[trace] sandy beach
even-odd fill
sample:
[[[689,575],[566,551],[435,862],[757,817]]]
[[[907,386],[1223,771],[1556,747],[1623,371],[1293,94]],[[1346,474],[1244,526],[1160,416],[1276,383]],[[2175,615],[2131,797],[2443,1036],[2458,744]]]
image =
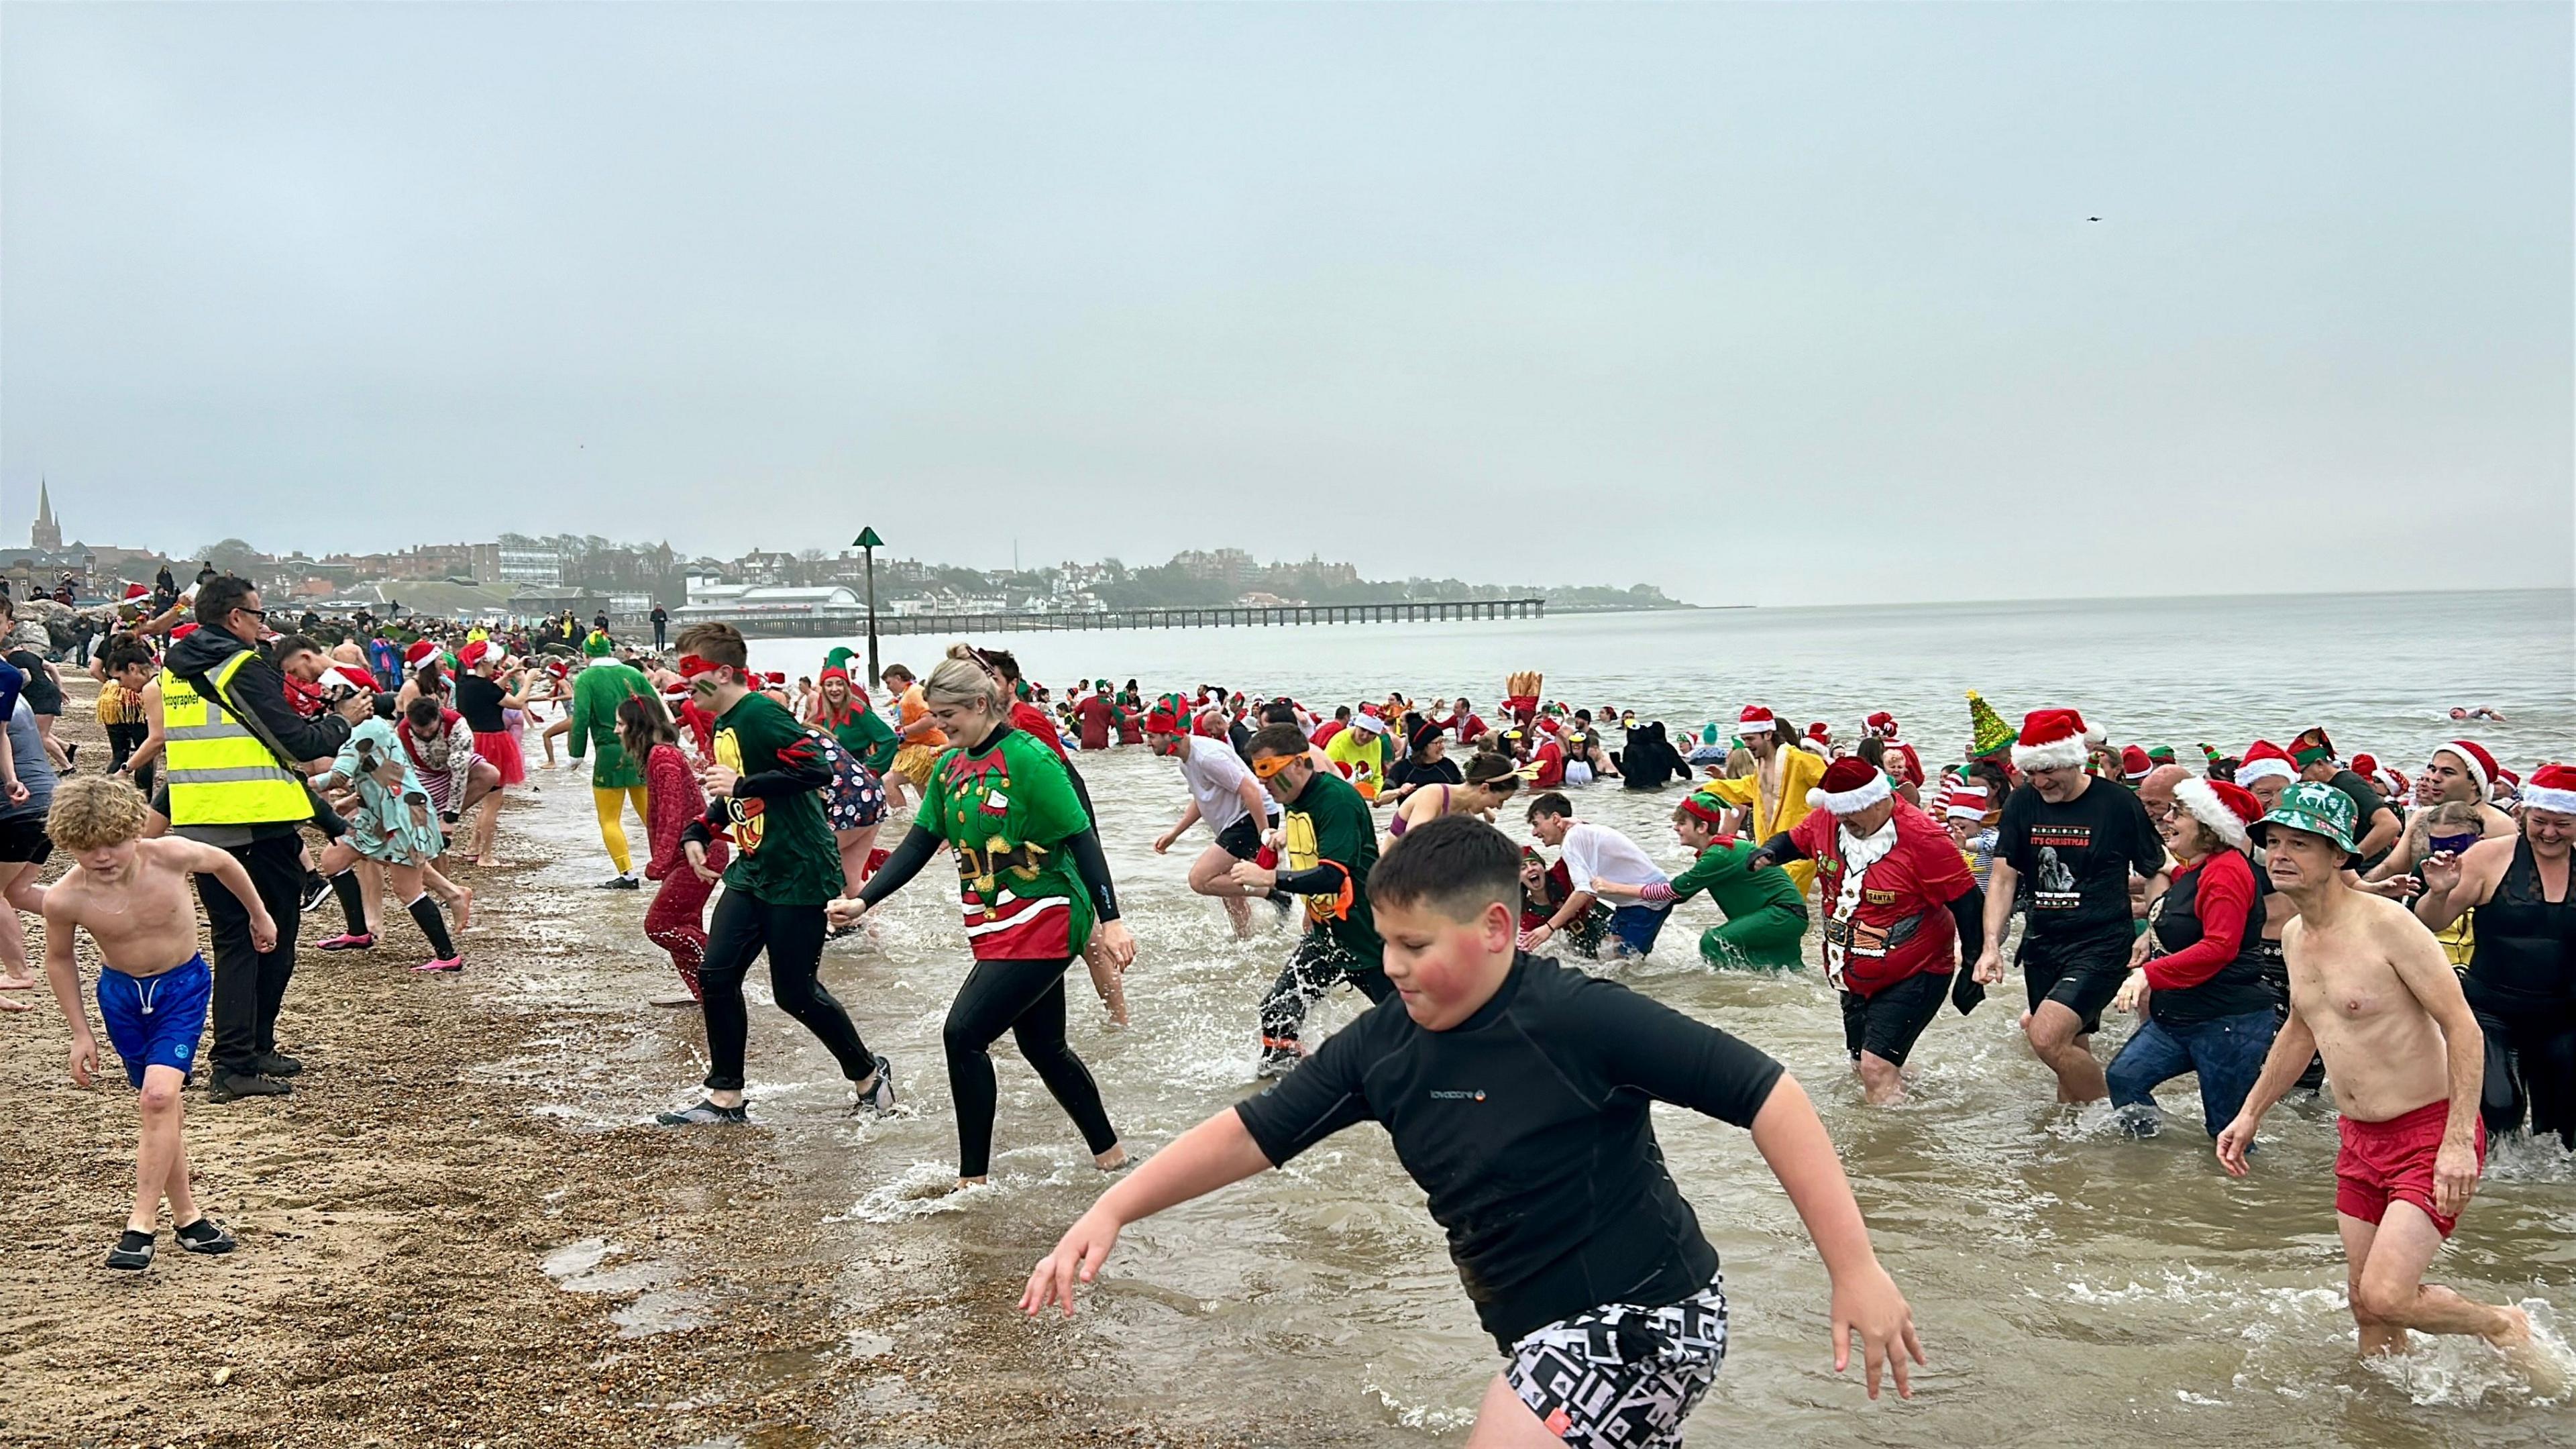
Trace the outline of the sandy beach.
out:
[[[605,1056],[657,1082],[687,1078],[688,1012],[535,1011],[496,993],[488,969],[451,979],[413,977],[405,925],[372,957],[302,952],[281,1023],[281,1043],[307,1063],[291,1097],[210,1105],[196,1086],[186,1096],[187,1139],[200,1202],[239,1234],[239,1250],[210,1260],[163,1248],[149,1272],[117,1275],[99,1266],[131,1191],[134,1108],[111,1055],[103,1085],[79,1091],[62,1068],[68,1036],[47,992],[0,1020],[18,1121],[0,1151],[7,1216],[0,1442],[71,1445],[502,1445],[1110,1444],[1239,1442],[1140,1425],[1132,1408],[1061,1386],[1062,1352],[1007,1311],[1013,1275],[891,1248],[872,1262],[818,1254],[814,1204],[797,1199],[759,1131],[676,1136],[647,1124],[603,1130],[534,1111],[525,1081],[570,1075]],[[478,896],[469,961],[541,937],[548,904],[523,867],[461,872]],[[94,769],[106,750],[90,711],[95,687],[68,671],[64,731]],[[667,964],[635,949],[636,999],[666,988]],[[872,1283],[875,1301],[853,1311],[852,1283]],[[543,808],[541,794],[512,802],[512,815]]]

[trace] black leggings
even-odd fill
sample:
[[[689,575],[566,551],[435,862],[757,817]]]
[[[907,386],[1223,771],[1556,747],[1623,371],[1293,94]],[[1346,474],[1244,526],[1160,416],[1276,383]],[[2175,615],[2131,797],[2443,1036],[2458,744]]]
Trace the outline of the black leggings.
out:
[[[2485,1037],[2485,1065],[2481,1113],[2490,1140],[2529,1124],[2533,1136],[2557,1135],[2568,1148],[2576,1150],[2576,1016],[2548,1008],[2520,1011],[2509,1016],[2490,1007],[2472,1008]]]
[[[710,1061],[704,1086],[711,1091],[741,1091],[749,1019],[742,986],[753,960],[766,948],[774,997],[779,1008],[806,1026],[835,1057],[846,1079],[864,1081],[875,1069],[875,1061],[843,1007],[819,981],[819,963],[827,929],[823,905],[773,905],[743,891],[727,889],[713,911],[700,977]]]
[[[1073,958],[1034,960],[978,960],[952,1004],[942,1031],[949,1081],[957,1115],[961,1178],[987,1176],[998,1089],[989,1047],[1006,1031],[1076,1126],[1095,1155],[1109,1151],[1119,1141],[1092,1076],[1066,1042],[1066,1004],[1062,978]]]

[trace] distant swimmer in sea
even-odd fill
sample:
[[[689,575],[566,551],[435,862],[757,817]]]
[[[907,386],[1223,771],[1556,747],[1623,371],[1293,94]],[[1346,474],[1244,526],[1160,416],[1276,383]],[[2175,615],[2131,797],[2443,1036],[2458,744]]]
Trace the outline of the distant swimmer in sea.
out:
[[[2454,707],[2449,710],[2449,717],[2455,721],[2483,721],[2504,722],[2506,717],[2492,707],[2483,705],[2474,707]]]

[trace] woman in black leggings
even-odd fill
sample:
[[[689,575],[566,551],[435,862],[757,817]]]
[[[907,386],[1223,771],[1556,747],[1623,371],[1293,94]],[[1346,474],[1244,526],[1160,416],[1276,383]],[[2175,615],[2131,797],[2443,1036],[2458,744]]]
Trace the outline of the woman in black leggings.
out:
[[[1006,1031],[1084,1136],[1100,1167],[1115,1170],[1127,1161],[1090,1073],[1066,1041],[1065,971],[1093,938],[1124,967],[1135,947],[1122,922],[1099,839],[1065,769],[1046,745],[1011,727],[1002,688],[978,663],[952,657],[923,683],[924,702],[952,740],[968,742],[940,756],[911,830],[857,897],[833,902],[832,922],[850,925],[912,878],[944,844],[956,852],[965,928],[976,962],[948,1013],[943,1038],[960,1142],[959,1186],[981,1183],[987,1176],[997,1095],[990,1045]]]

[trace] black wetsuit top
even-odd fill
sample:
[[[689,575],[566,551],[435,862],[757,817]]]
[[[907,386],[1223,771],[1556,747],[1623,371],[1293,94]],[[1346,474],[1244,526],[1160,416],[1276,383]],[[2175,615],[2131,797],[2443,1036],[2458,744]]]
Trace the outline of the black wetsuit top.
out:
[[[1452,1256],[1485,1328],[1502,1347],[1549,1323],[1610,1303],[1666,1305],[1704,1289],[1719,1261],[1667,1170],[1650,1121],[1650,1102],[1661,1099],[1748,1128],[1784,1070],[1761,1050],[1623,986],[1523,953],[1494,997],[1458,1027],[1436,1033],[1416,1025],[1400,998],[1389,998],[1337,1033],[1289,1077],[1235,1108],[1252,1137],[1275,1166],[1354,1122],[1379,1120],[1449,1239]]]

